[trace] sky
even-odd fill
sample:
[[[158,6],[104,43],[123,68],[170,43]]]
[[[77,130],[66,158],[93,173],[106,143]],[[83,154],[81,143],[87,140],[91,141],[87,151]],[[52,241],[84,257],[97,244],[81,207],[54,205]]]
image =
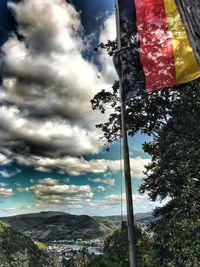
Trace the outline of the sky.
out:
[[[110,110],[104,115],[97,111],[92,111],[90,101],[101,89],[111,90],[112,83],[117,77],[110,57],[104,53],[94,51],[95,47],[102,41],[116,38],[114,10],[114,0],[74,0],[70,1],[60,0],[28,0],[14,1],[0,0],[0,72],[1,76],[0,93],[0,216],[6,216],[18,214],[54,210],[77,214],[100,215],[114,215],[121,214],[121,198],[123,203],[123,214],[125,207],[124,183],[121,179],[122,173],[121,169],[122,165],[119,142],[112,143],[108,152],[105,145],[99,138],[103,134],[94,125],[107,120]],[[130,156],[133,190],[134,212],[144,212],[151,211],[159,202],[151,203],[146,195],[142,196],[138,193],[138,189],[144,177],[144,166],[150,162],[149,156],[142,151],[141,146],[144,141],[149,141],[148,137],[138,134],[130,140]]]

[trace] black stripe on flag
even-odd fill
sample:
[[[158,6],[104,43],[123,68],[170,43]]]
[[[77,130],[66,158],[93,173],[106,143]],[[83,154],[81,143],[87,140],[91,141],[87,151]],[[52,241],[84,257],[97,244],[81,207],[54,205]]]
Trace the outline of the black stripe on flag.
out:
[[[118,51],[115,56],[114,61],[118,68],[118,75],[120,72],[123,85],[123,98],[130,98],[139,95],[143,94],[145,90],[145,77],[142,64],[140,58],[140,47],[139,36],[137,31],[136,14],[136,10],[134,0],[118,0],[118,9],[117,13],[118,17],[119,36],[121,44],[121,51]]]

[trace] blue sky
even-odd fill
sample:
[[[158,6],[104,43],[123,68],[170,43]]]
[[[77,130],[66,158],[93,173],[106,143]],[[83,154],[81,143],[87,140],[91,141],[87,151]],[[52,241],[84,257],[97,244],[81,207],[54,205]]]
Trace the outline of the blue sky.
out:
[[[104,54],[94,52],[93,48],[101,41],[115,38],[114,2],[106,0],[97,1],[91,0],[73,0],[71,5],[63,0],[28,0],[12,2],[1,0],[0,7],[1,56],[0,61],[2,82],[0,88],[0,216],[49,210],[60,210],[75,214],[106,215],[121,214],[121,187],[120,150],[118,141],[111,145],[109,153],[105,150],[104,142],[98,141],[102,133],[95,128],[95,124],[106,120],[109,112],[105,115],[92,111],[89,100],[102,89],[110,90],[112,83],[116,77],[111,58]],[[131,169],[132,173],[134,208],[135,212],[144,212],[152,210],[156,204],[149,201],[147,197],[139,195],[137,190],[144,177],[144,165],[149,163],[150,159],[141,149],[142,142],[149,139],[139,134],[130,140]],[[125,209],[125,197],[123,188],[122,198]]]

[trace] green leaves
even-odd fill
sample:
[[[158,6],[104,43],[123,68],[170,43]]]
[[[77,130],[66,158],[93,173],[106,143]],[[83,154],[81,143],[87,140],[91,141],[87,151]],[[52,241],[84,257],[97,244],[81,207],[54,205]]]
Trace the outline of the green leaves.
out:
[[[150,164],[146,168],[146,177],[143,184],[140,188],[140,193],[143,194],[147,193],[152,201],[157,199],[168,200],[163,207],[155,209],[154,214],[160,219],[153,225],[154,237],[154,250],[160,263],[154,266],[200,266],[198,259],[200,252],[199,234],[200,232],[200,201],[198,196],[200,189],[200,81],[199,79],[190,83],[173,88],[156,92],[149,95],[145,94],[126,101],[126,114],[127,118],[126,125],[129,136],[134,136],[138,131],[152,137],[152,141],[143,143],[143,150],[150,155],[152,159]],[[102,130],[104,137],[109,142],[116,140],[120,135],[120,105],[118,96],[119,84],[115,81],[112,93],[109,93],[104,90],[95,96],[91,102],[93,109],[98,109],[105,113],[107,108],[112,106],[113,110],[107,122],[96,126]],[[101,44],[100,47],[110,52],[117,48],[109,41],[106,45]]]
[[[45,266],[52,267],[64,267],[64,266],[59,258],[59,256],[56,252],[52,252],[48,257],[47,261],[47,265]]]
[[[16,267],[16,266],[25,267],[29,267],[30,255],[29,257],[28,250],[26,249],[23,251],[19,251],[12,255],[12,259],[11,266]]]
[[[106,44],[105,44],[101,42],[98,46],[96,49],[95,47],[95,51],[98,51],[99,48],[102,49],[103,49],[109,54],[107,55],[113,56],[117,49],[117,42],[116,40],[110,41],[112,40],[108,40]]]

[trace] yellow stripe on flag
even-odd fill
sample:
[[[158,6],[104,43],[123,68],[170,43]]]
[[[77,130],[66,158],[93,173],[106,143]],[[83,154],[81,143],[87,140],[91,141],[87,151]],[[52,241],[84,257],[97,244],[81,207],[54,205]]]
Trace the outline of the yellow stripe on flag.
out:
[[[174,57],[176,72],[176,78],[177,84],[180,84],[188,82],[200,77],[200,68],[196,61],[191,47],[181,18],[177,8],[174,0],[164,0],[165,7],[167,19],[169,30],[171,33],[172,42],[173,46],[174,53]]]

